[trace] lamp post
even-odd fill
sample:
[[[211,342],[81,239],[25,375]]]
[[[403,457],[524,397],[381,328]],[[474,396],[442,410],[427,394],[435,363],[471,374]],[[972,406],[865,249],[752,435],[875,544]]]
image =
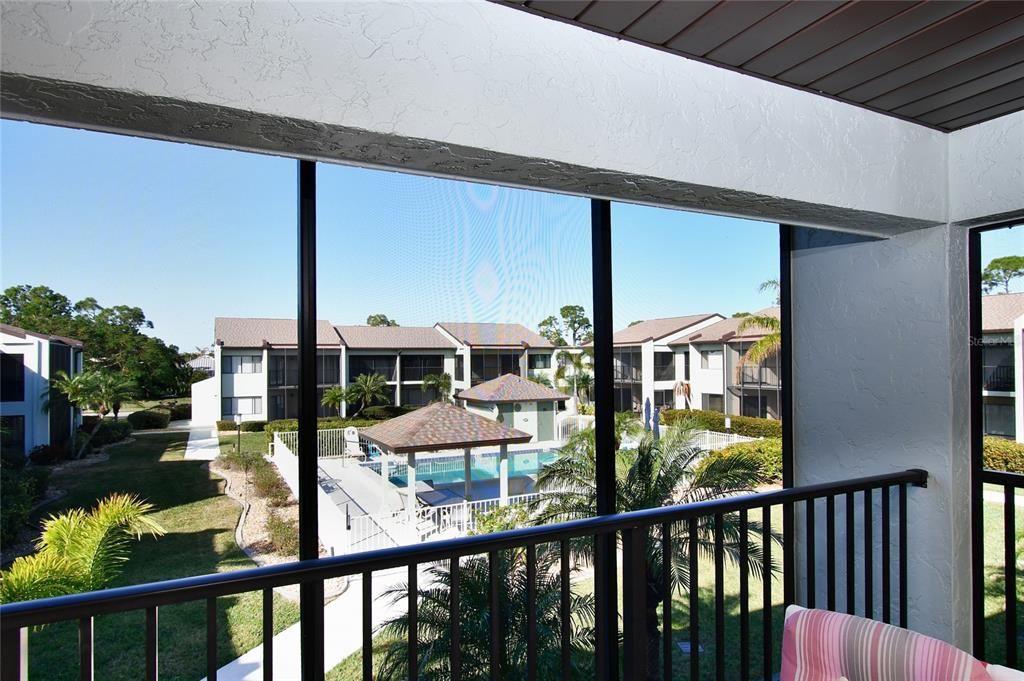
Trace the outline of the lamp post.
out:
[[[236,425],[236,445],[235,452],[240,454],[240,427],[242,420],[241,414],[235,414],[234,418]]]

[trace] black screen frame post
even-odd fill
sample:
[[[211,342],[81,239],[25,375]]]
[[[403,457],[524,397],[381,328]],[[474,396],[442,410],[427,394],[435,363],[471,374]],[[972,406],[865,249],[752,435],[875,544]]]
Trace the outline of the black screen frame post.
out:
[[[301,160],[297,163],[298,203],[298,284],[297,343],[299,367],[298,410],[299,560],[316,560],[319,556],[318,519],[317,421],[318,411],[316,365],[317,329],[316,292],[316,180],[317,166],[314,161]],[[323,582],[314,580],[300,584],[300,643],[301,677],[303,681],[322,681],[324,677]]]
[[[794,456],[794,434],[792,390],[793,382],[793,342],[792,325],[793,317],[792,284],[792,257],[794,245],[794,226],[779,224],[779,289],[781,345],[780,350],[780,404],[782,447],[782,466],[783,488],[792,488],[795,483]],[[783,567],[784,601],[787,606],[796,602],[796,584],[795,519],[792,504],[783,507],[783,535],[785,539],[783,549]]]

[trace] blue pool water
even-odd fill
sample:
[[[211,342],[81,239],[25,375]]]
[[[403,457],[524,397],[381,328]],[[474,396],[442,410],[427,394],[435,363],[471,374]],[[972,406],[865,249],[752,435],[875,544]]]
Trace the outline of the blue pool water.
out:
[[[430,480],[434,486],[459,483],[464,482],[464,458],[460,456],[451,456],[418,462],[416,466],[416,479],[420,481]],[[508,474],[510,478],[536,475],[544,466],[558,459],[558,450],[535,450],[509,453]],[[471,457],[471,476],[474,483],[478,481],[494,480],[498,479],[498,454],[497,452]],[[389,474],[389,481],[398,486],[407,485],[406,466],[398,464]]]

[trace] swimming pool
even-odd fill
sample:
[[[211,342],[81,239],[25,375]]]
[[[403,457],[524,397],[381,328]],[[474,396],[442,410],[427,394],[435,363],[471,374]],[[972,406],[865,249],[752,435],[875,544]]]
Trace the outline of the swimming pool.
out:
[[[416,480],[421,481],[431,480],[433,485],[441,485],[465,482],[464,456],[451,456],[418,461],[416,467]],[[508,453],[508,474],[510,478],[536,475],[542,468],[558,458],[558,450],[531,450]],[[471,458],[471,477],[473,482],[498,479],[498,452],[475,455]],[[399,464],[389,472],[389,481],[400,487],[407,485],[407,466]]]

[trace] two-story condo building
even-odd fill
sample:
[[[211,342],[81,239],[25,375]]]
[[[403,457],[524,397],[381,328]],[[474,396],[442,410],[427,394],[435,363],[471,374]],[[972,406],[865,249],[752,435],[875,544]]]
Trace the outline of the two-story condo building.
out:
[[[619,331],[614,334],[614,365],[615,411],[640,411],[649,399],[652,407],[671,408],[685,408],[685,387],[688,377],[687,354],[674,351],[672,344],[723,319],[722,314],[706,313],[684,316],[654,319],[642,321]]]
[[[675,351],[686,355],[689,404],[691,408],[718,411],[726,414],[772,418],[779,418],[779,392],[781,388],[778,356],[771,357],[759,365],[739,362],[750,345],[765,336],[766,330],[749,329],[739,333],[742,317],[722,319],[670,344]],[[779,317],[779,307],[772,307],[756,312],[760,316]]]
[[[982,300],[982,311],[983,375],[982,382],[984,434],[1018,439],[1024,437],[1021,413],[1024,409],[1024,405],[1018,408],[1016,397],[1020,390],[1019,384],[1024,340],[1021,329],[1024,324],[1024,292],[984,296]]]
[[[453,394],[505,374],[525,375],[539,373],[554,377],[554,355],[559,351],[546,339],[519,324],[439,323],[432,327],[378,327],[334,324],[320,319],[317,326],[318,364],[318,395],[333,386],[347,386],[362,374],[382,374],[389,388],[388,404],[420,406],[438,397],[422,387],[425,375],[447,373],[452,377]],[[298,374],[295,321],[287,319],[215,318],[215,375],[193,385],[193,421],[199,425],[239,417],[243,422],[297,417]],[[320,416],[336,415],[333,409],[319,405]],[[349,415],[349,405],[342,404],[341,416]]]
[[[50,379],[61,370],[72,376],[82,371],[83,343],[71,338],[37,333],[9,325],[0,324],[0,439],[0,446],[4,451],[27,455],[34,448],[41,445],[69,446],[73,445],[73,437],[81,419],[79,410],[69,403],[63,394],[50,388]]]

